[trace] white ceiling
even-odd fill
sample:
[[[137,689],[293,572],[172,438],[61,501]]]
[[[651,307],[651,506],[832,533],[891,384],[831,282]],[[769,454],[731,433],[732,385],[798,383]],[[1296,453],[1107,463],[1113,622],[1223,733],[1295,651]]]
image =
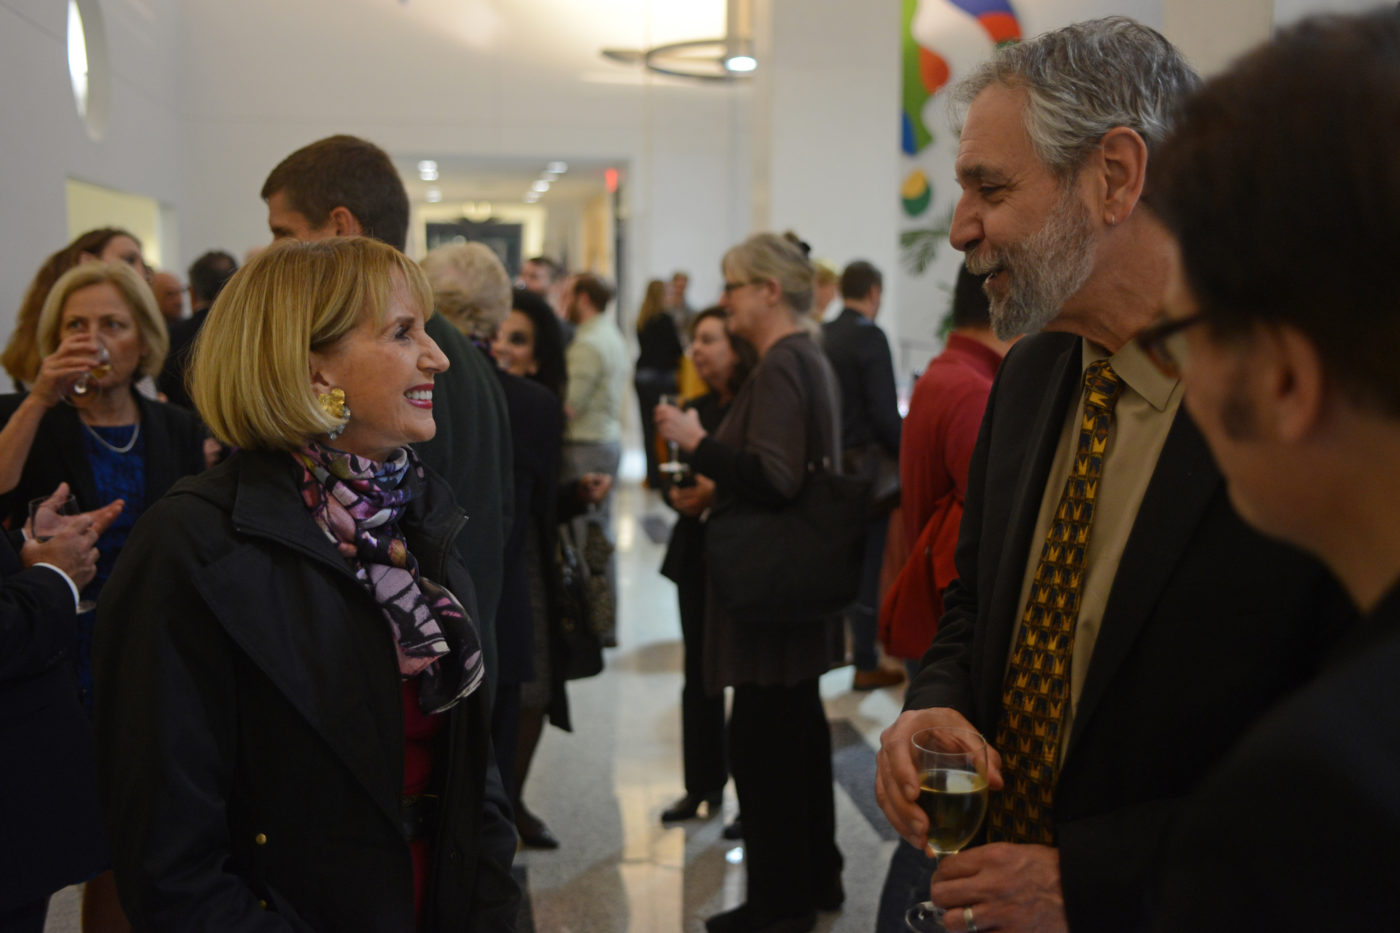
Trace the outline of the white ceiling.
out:
[[[532,182],[540,178],[547,164],[544,160],[500,157],[444,157],[429,152],[407,157],[398,157],[394,160],[413,202],[426,204],[428,189],[435,188],[442,193],[442,202],[481,201],[521,203]],[[609,166],[623,171],[623,163],[592,160],[570,160],[562,153],[558,159],[568,163],[568,171],[552,183],[549,191],[541,195],[538,204],[545,206],[583,202],[606,190],[604,172]],[[420,180],[418,166],[419,159],[432,159],[438,163],[439,178],[432,182]]]

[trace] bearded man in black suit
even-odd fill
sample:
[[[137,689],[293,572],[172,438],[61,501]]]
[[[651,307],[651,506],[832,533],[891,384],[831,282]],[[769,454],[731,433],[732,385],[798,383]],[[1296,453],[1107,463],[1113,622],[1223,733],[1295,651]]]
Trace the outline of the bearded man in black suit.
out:
[[[1350,611],[1327,571],[1308,557],[1249,529],[1234,512],[1198,427],[1180,406],[1182,386],[1156,368],[1130,338],[1154,319],[1165,289],[1174,242],[1152,207],[1150,163],[1180,100],[1199,83],[1180,53],[1158,33],[1122,17],[1073,25],[999,52],[954,92],[967,108],[955,166],[962,190],[950,233],[972,272],[984,275],[996,335],[1032,334],[1008,352],[993,388],[973,457],[956,561],[960,579],[944,594],[946,612],[897,722],[883,733],[876,793],[890,821],[915,850],[924,847],[929,820],[916,803],[920,779],[911,754],[911,736],[929,726],[977,728],[991,748],[987,842],[943,859],[929,886],[915,892],[945,909],[947,930],[1123,931],[1143,925],[1167,830],[1201,778],[1272,703],[1307,679]]]

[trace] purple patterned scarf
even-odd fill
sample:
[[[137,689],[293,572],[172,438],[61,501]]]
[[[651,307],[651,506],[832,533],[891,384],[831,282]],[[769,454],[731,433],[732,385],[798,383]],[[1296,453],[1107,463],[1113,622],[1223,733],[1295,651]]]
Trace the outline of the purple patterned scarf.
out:
[[[477,632],[467,612],[449,590],[422,576],[398,524],[408,504],[425,486],[423,467],[409,447],[401,448],[391,460],[381,463],[312,442],[293,455],[302,467],[301,487],[303,500],[314,520],[345,558],[353,563],[355,576],[381,607],[396,644],[399,671],[404,679],[420,676],[420,707],[429,714],[445,711],[480,686],[484,675],[483,656]]]

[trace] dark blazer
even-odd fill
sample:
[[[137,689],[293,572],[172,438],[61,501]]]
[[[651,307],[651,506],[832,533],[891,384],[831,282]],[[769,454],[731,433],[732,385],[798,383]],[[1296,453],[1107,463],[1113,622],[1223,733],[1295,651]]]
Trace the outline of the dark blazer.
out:
[[[9,536],[0,531],[0,704],[0,857],[0,912],[44,898],[65,886],[90,878],[107,864],[97,804],[93,740],[89,722],[80,702],[71,658],[76,642],[75,600],[67,583],[51,569],[38,567],[25,570]]]
[[[0,519],[7,519],[16,528],[27,519],[28,501],[51,493],[61,481],[67,481],[82,510],[91,510],[107,504],[99,499],[91,467],[84,447],[83,428],[75,409],[61,402],[48,411],[41,422],[17,487],[0,497]],[[133,392],[139,408],[146,453],[145,481],[147,507],[161,497],[178,478],[204,470],[203,428],[191,413]],[[16,394],[0,397],[0,425],[7,422],[25,396]]]
[[[834,369],[841,388],[842,449],[850,449],[877,442],[890,456],[898,458],[901,430],[891,353],[885,333],[874,322],[852,309],[844,308],[837,318],[823,325],[822,345]]]
[[[243,452],[198,477],[183,481],[139,520],[101,597],[96,636],[99,787],[122,902],[136,930],[410,931],[414,929],[411,855],[400,824],[405,748],[400,678],[383,613],[302,505],[293,461],[283,453]],[[516,840],[489,742],[488,699],[483,686],[446,714],[432,778],[440,798],[422,930],[511,930],[519,892],[509,873]],[[445,584],[474,613],[472,584],[452,546],[464,517],[442,481],[430,474],[428,490],[411,504],[401,526],[425,576]]]
[[[1207,780],[1177,826],[1164,873],[1165,902],[1159,905],[1155,929],[1162,931],[1306,931],[1323,925],[1337,929],[1376,930],[1393,928],[1400,913],[1400,845],[1400,678],[1400,590],[1397,586],[1371,615],[1354,627],[1319,678],[1277,708],[1242,740],[1230,757]]]
[[[428,319],[424,328],[449,359],[449,369],[437,377],[434,398],[434,417],[437,430],[433,439],[413,446],[425,465],[448,481],[456,500],[469,517],[458,538],[457,547],[476,584],[480,614],[478,619],[486,660],[488,682],[495,684],[497,669],[495,623],[502,583],[504,546],[512,520],[513,505],[510,428],[505,399],[491,365],[443,315],[437,313]]]
[[[1067,915],[1072,930],[1121,932],[1141,927],[1167,828],[1200,779],[1266,709],[1309,677],[1351,611],[1334,580],[1313,560],[1246,527],[1230,506],[1222,480],[1195,425],[1182,408],[1172,425],[1119,564],[1085,680],[1056,791],[1054,818]],[[945,592],[945,616],[906,699],[906,708],[953,707],[991,739],[1001,714],[1001,694],[1034,527],[1062,426],[1081,386],[1080,339],[1063,333],[1027,337],[1009,352],[994,383],[972,460],[956,561],[960,579]]]
[[[532,528],[543,542],[552,542],[555,510],[564,415],[558,397],[539,384],[500,370],[496,371],[505,395],[510,418],[513,457],[514,497],[514,519],[506,546],[502,596],[497,621],[501,683],[523,683],[535,678],[532,656],[534,643],[529,569],[524,558],[527,538]],[[545,559],[552,561],[552,549]]]
[[[169,327],[169,350],[158,380],[158,387],[170,403],[191,411],[195,410],[185,385],[193,341],[202,327],[209,311],[207,306],[189,317],[172,322]]]

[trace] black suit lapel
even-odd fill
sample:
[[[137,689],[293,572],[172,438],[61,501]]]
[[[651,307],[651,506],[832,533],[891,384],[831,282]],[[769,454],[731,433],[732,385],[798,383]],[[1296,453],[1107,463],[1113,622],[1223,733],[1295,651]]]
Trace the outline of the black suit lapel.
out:
[[[1020,594],[1028,560],[1038,559],[1043,542],[1031,541],[1068,408],[1075,403],[1082,376],[1080,340],[1073,340],[1045,369],[1038,407],[1025,406],[1029,419],[1017,418],[1015,410],[1007,414],[1011,431],[1027,435],[1015,480],[1007,484],[988,484],[989,491],[999,487],[1010,492],[1009,521],[988,609],[988,641],[985,662],[993,667],[982,672],[984,709],[1000,711],[1005,664],[1011,649],[1011,640],[1021,613]],[[1025,397],[1024,391],[1006,401],[1014,406]]]
[[[1176,416],[1143,499],[1118,566],[1075,714],[1067,752],[1072,755],[1073,748],[1159,599],[1183,554],[1187,553],[1206,508],[1221,487],[1222,479],[1200,432],[1182,407]]]

